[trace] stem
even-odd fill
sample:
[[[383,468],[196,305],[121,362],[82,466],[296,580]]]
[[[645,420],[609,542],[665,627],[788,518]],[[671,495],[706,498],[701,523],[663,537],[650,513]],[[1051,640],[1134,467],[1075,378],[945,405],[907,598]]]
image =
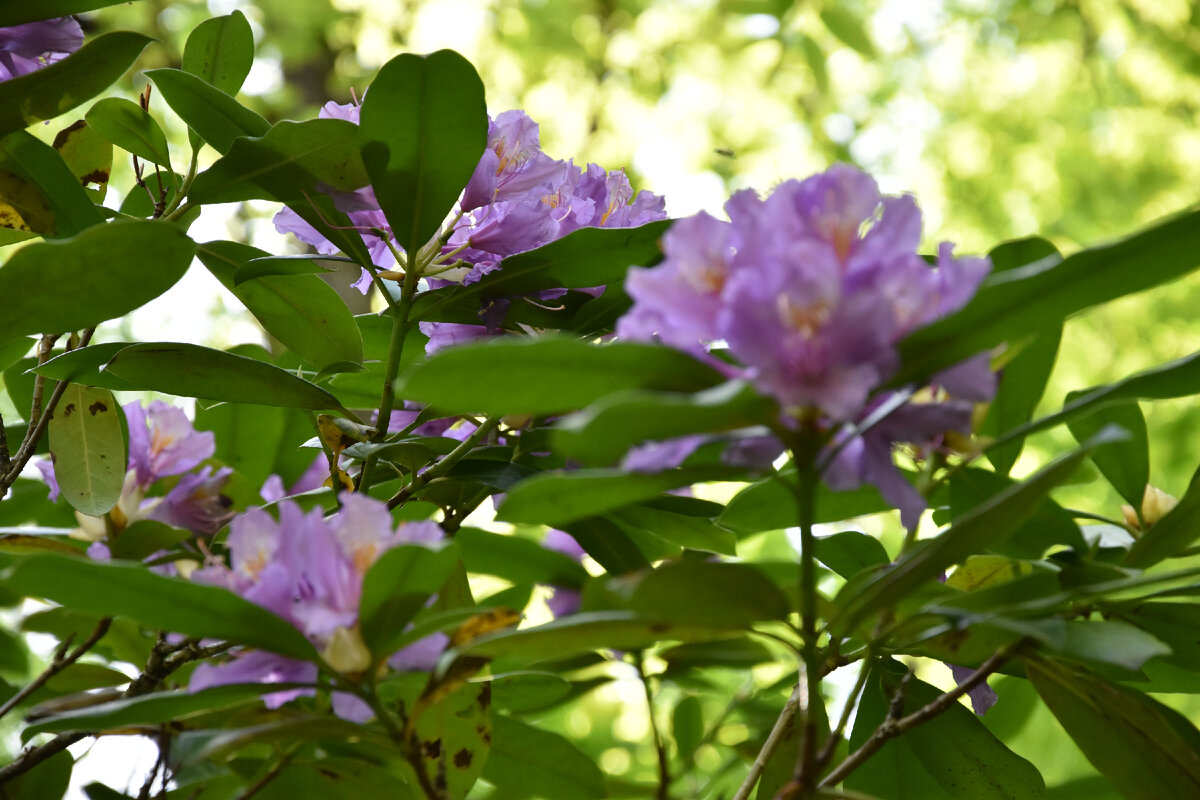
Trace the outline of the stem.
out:
[[[1019,640],[998,650],[961,684],[909,715],[897,718],[889,716],[860,748],[851,754],[821,781],[821,788],[836,786],[890,740],[946,711],[963,696],[980,684],[1008,660],[1023,642]],[[898,705],[902,707],[903,682],[897,696],[902,699]]]
[[[797,468],[796,496],[801,536],[800,570],[801,650],[801,674],[797,689],[800,694],[802,730],[795,777],[797,782],[804,792],[813,784],[818,733],[815,714],[810,713],[814,703],[822,702],[820,687],[822,676],[817,644],[817,615],[818,601],[816,581],[815,537],[813,531],[817,484],[819,476],[814,457],[817,449],[803,443],[792,452]]]
[[[272,781],[281,774],[283,770],[290,762],[295,754],[295,749],[283,754],[275,764],[270,768],[266,774],[238,796],[237,800],[248,800],[264,788]]]
[[[795,718],[800,710],[800,687],[798,684],[786,702],[782,711],[763,746],[752,764],[749,772],[731,800],[747,800],[759,780],[769,761],[792,728]]]
[[[854,686],[848,696],[836,727],[831,733],[817,757],[816,766],[818,773],[828,764],[842,739],[858,700],[865,687],[869,675],[870,659],[864,659],[861,664],[859,673]]]
[[[648,678],[644,668],[644,652],[639,650],[635,654],[634,663],[643,688],[649,722],[658,763],[659,779],[655,796],[656,800],[668,800],[671,780],[668,757],[661,733],[657,724],[653,696]]]
[[[0,707],[0,718],[2,718],[40,688],[55,675],[73,664],[96,644],[107,632],[112,621],[112,617],[105,617],[100,620],[92,633],[85,642],[77,647],[68,655],[66,651],[70,644],[70,638],[64,640],[55,653],[52,661],[42,672]]]
[[[387,501],[387,508],[393,509],[403,504],[415,493],[434,480],[443,476],[456,464],[471,451],[478,442],[498,426],[501,419],[500,415],[491,415],[484,419],[474,431],[451,452],[419,474],[415,475],[410,483],[401,489]]]

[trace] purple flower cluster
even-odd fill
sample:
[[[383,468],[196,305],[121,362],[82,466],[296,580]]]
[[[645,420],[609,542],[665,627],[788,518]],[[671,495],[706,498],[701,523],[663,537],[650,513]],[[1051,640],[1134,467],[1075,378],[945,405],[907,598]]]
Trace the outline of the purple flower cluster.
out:
[[[0,28],[0,82],[30,73],[58,60],[79,49],[83,41],[83,32],[78,22],[72,16],[53,19]]]
[[[109,521],[78,514],[81,536],[95,542],[89,552],[93,557],[108,558],[108,548],[103,544],[112,526],[118,532],[137,520],[150,519],[205,535],[212,535],[231,519],[230,500],[221,493],[233,472],[230,468],[197,467],[215,453],[215,436],[210,432],[196,432],[183,410],[157,400],[145,408],[137,400],[122,406],[127,420],[129,440],[128,472],[119,503],[109,514]],[[51,462],[41,461],[36,464],[51,488],[50,500],[58,499],[59,489]],[[164,496],[146,497],[150,489],[162,479],[180,476]]]
[[[664,237],[665,260],[653,269],[631,269],[625,286],[635,302],[616,328],[622,338],[660,341],[701,355],[723,342],[738,366],[728,369],[779,401],[787,425],[803,420],[831,427],[860,420],[887,399],[877,393],[899,366],[896,343],[908,333],[964,306],[991,268],[986,258],[953,258],[951,244],[942,244],[933,268],[917,252],[921,231],[921,215],[912,196],[881,196],[873,177],[851,166],[838,165],[802,181],[784,181],[765,199],[748,190],[737,193],[727,202],[728,223],[704,213],[677,222]],[[936,383],[959,401],[903,405],[865,436],[844,443],[825,479],[837,489],[872,482],[902,511],[906,524],[913,524],[924,503],[891,463],[891,445],[896,442],[928,442],[948,430],[966,430],[971,400],[985,400],[994,392],[995,380],[984,357],[973,359],[939,376]]]
[[[228,539],[229,565],[213,562],[191,574],[194,580],[224,587],[292,622],[318,649],[327,662],[340,672],[355,674],[368,670],[372,659],[357,628],[358,612],[365,573],[388,548],[403,544],[430,545],[443,539],[438,524],[428,521],[403,523],[397,528],[383,502],[355,493],[344,493],[340,512],[326,519],[319,508],[306,513],[293,501],[285,499],[278,503],[278,523],[263,509],[253,508],[233,519]],[[317,676],[316,665],[261,651],[246,649],[222,664],[202,664],[194,671],[189,686],[194,691],[210,686],[247,682],[314,682]],[[447,640],[437,634],[393,655],[389,662],[396,669],[430,669]],[[343,716],[360,720],[370,715],[368,709],[351,696],[335,696],[335,710]],[[313,690],[292,689],[267,695],[267,705],[273,708]]]

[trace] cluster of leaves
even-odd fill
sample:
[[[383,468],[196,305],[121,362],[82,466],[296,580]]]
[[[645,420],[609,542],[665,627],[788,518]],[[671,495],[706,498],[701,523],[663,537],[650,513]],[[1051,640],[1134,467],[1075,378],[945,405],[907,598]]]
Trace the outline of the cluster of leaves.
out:
[[[1067,317],[1184,275],[1197,266],[1200,211],[1185,212],[1117,242],[1063,257],[1042,239],[1005,242],[990,252],[995,271],[969,306],[904,340],[894,385],[919,384],[967,356],[992,349],[1005,364],[999,390],[971,441],[947,452],[908,453],[941,530],[888,548],[852,525],[812,540],[811,524],[844,521],[888,510],[873,490],[838,493],[816,488],[802,451],[774,470],[732,466],[704,446],[676,468],[632,475],[616,465],[630,448],[653,439],[776,428],[779,407],[691,356],[655,344],[599,343],[630,303],[620,284],[629,264],[653,265],[666,222],[630,229],[584,229],[537,250],[512,256],[477,283],[419,290],[416,258],[382,314],[354,316],[322,278],[317,259],[278,257],[237,241],[194,242],[187,230],[203,205],[263,199],[288,205],[360,267],[375,270],[362,239],[326,192],[371,186],[403,251],[417,255],[443,224],[481,155],[486,117],[482,80],[458,54],[401,55],[381,69],[359,127],[338,119],[271,123],[235,99],[254,58],[248,23],[237,13],[203,22],[190,36],[181,67],[147,72],[163,101],[189,126],[190,157],[174,155],[148,100],[101,99],[48,144],[26,129],[90,102],[121,77],[148,41],[135,33],[107,33],[57,64],[0,85],[0,234],[13,248],[0,268],[0,352],[9,399],[31,412],[0,440],[0,600],[48,600],[20,614],[20,630],[54,635],[62,645],[35,679],[19,636],[4,630],[0,714],[20,713],[23,749],[0,769],[0,791],[17,798],[61,797],[74,764],[66,746],[89,736],[137,733],[158,738],[161,754],[140,795],[174,797],[669,797],[688,784],[696,796],[837,796],[840,790],[881,798],[1044,797],[1044,778],[956,700],[998,671],[1034,690],[1118,797],[1149,798],[1200,794],[1200,733],[1154,694],[1200,692],[1200,653],[1194,643],[1200,570],[1191,561],[1200,486],[1164,515],[1142,513],[1150,448],[1138,402],[1200,395],[1195,356],[1074,394],[1058,412],[1033,419]],[[256,488],[272,474],[290,482],[312,461],[311,436],[330,457],[331,485],[299,499],[333,514],[343,482],[388,504],[397,520],[438,519],[448,538],[442,548],[396,547],[365,575],[358,623],[373,666],[427,633],[446,632],[450,643],[431,673],[341,674],[290,623],[224,589],[159,574],[138,559],[166,550],[165,561],[225,552],[224,532],[204,544],[159,524],[121,531],[111,563],[88,560],[69,533],[73,517],[21,471],[49,447],[66,497],[81,514],[109,515],[120,497],[127,442],[112,391],[153,391],[200,400],[195,424],[216,434],[216,461],[235,470],[228,492],[237,510],[260,504]],[[91,341],[96,327],[152,301],[180,279],[196,256],[283,347],[279,354],[165,342]],[[588,747],[555,730],[555,717],[630,674],[644,685],[657,770],[625,780],[603,773]],[[181,689],[192,666],[237,646],[273,652],[318,666],[317,696],[267,710],[259,684]],[[1079,524],[1107,515],[1061,507],[1051,494],[1086,472],[1088,462],[1138,511],[1101,535]],[[475,323],[501,299],[510,301],[499,328],[524,334],[457,346],[425,358],[417,322]],[[1027,435],[1065,425],[1080,444],[1022,480],[1009,477]],[[477,426],[465,440],[387,430],[397,399],[425,405],[420,419],[458,418]],[[548,622],[514,627],[540,584],[581,592],[581,611]],[[900,660],[932,659],[972,670],[961,687],[947,693],[915,677]],[[1,5],[5,25],[104,6],[103,0],[50,0],[21,10]],[[102,204],[115,148],[143,165],[116,210]],[[825,677],[842,668],[858,676],[844,713],[828,714],[820,690]],[[536,544],[546,526],[567,531],[586,551],[591,569]],[[330,714],[330,691],[354,691],[377,715],[362,725]],[[750,671],[783,677],[721,703],[723,688]],[[715,482],[738,485],[724,504],[672,492]],[[798,521],[812,544],[795,564],[777,544]],[[469,525],[466,518],[492,497],[506,533]],[[90,798],[124,797],[116,788],[90,784]],[[704,767],[703,751],[727,757],[727,766]],[[565,289],[552,304],[522,298]],[[200,170],[205,147],[218,157]]]

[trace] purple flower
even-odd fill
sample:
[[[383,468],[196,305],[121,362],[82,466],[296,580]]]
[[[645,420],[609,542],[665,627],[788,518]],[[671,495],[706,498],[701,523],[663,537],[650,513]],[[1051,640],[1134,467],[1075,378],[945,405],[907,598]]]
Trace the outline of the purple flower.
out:
[[[129,466],[136,471],[138,484],[144,488],[165,476],[184,474],[215,453],[215,438],[212,432],[196,432],[183,411],[161,401],[153,401],[146,410],[137,400],[123,406],[127,418],[129,434]]]
[[[25,75],[54,62],[79,49],[83,41],[83,32],[78,22],[70,16],[28,23],[10,27],[0,28],[0,81]]]
[[[319,508],[306,513],[289,498],[278,501],[279,521],[256,507],[232,519],[228,540],[229,566],[213,563],[193,573],[194,580],[225,587],[287,619],[307,636],[334,669],[352,674],[367,670],[373,660],[358,630],[358,609],[365,573],[387,549],[402,544],[432,545],[442,539],[441,529],[433,522],[407,522],[397,527],[383,502],[347,492],[340,512],[326,519]],[[250,681],[272,682],[278,674],[297,674],[299,662],[264,654],[250,661],[250,654],[239,654],[232,660],[203,671],[201,686]],[[428,650],[438,646],[424,640],[413,645],[415,651],[397,659],[397,664],[428,664]],[[351,703],[344,707],[348,715],[357,718],[361,710]]]
[[[998,696],[985,680],[966,693],[977,716],[983,716],[998,700]],[[964,683],[976,671],[970,668],[947,664],[957,685]]]
[[[581,608],[581,594],[578,590],[561,586],[551,586],[551,593],[546,602],[549,609],[555,618],[575,613]],[[541,545],[548,550],[561,553],[577,561],[581,561],[585,554],[584,550],[574,538],[565,532],[557,529],[549,529]]]
[[[170,525],[206,535],[214,534],[232,518],[231,499],[221,493],[233,473],[232,468],[224,467],[214,473],[212,467],[205,467],[198,473],[184,474],[175,486],[160,500],[156,503],[150,513],[150,518]]]
[[[329,467],[328,462],[324,454],[320,454],[290,487],[285,488],[282,477],[278,475],[273,474],[267,478],[260,490],[260,497],[267,503],[274,503],[286,497],[297,495],[320,488],[324,485],[329,476]]]

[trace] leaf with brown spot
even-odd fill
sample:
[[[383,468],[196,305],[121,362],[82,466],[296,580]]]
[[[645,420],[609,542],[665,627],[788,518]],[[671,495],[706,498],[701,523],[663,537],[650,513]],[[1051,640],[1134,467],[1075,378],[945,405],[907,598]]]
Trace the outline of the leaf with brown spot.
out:
[[[97,133],[86,121],[81,119],[59,132],[52,146],[57,150],[70,171],[81,183],[95,202],[99,203],[103,202],[107,185],[111,174],[113,159],[113,145]]]
[[[55,473],[64,496],[78,512],[92,516],[100,516],[113,508],[121,496],[127,464],[125,436],[112,393],[106,389],[70,384],[63,395],[63,415],[54,415],[49,424],[49,445],[55,459]],[[87,408],[91,414],[73,414],[77,408]]]

